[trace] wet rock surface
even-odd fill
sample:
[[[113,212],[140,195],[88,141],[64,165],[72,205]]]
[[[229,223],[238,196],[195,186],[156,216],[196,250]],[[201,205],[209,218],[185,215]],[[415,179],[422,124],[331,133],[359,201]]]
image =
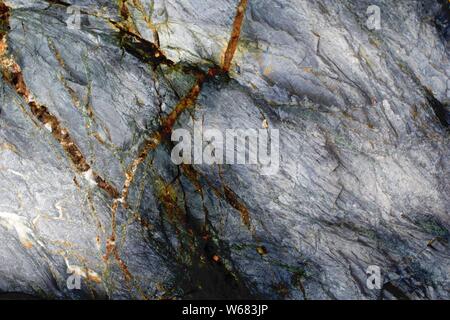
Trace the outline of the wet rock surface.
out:
[[[54,1],[0,0],[0,49],[2,78],[0,82],[0,295],[48,298],[172,299],[209,298],[330,299],[450,299],[450,261],[449,114],[450,84],[448,3],[444,1],[213,0]],[[273,175],[263,175],[261,165],[173,164],[171,133],[181,127],[193,133],[193,124],[199,121],[206,127],[224,132],[228,129],[261,129],[279,132],[279,168]],[[382,276],[381,288],[371,290],[366,283],[369,266],[379,266]],[[367,8],[372,5],[380,7],[381,29],[369,30]],[[71,279],[81,279],[81,289],[70,288]]]

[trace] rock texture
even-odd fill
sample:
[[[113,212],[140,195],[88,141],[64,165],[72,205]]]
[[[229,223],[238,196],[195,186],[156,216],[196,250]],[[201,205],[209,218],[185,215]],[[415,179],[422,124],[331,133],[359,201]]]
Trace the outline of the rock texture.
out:
[[[0,296],[17,295],[50,298],[168,299],[211,298],[328,299],[450,299],[450,179],[449,114],[450,85],[448,1],[427,0],[354,0],[350,1],[314,0],[66,0],[62,1],[0,0],[0,57],[2,76],[0,83]],[[194,118],[210,129],[256,128],[277,129],[280,134],[280,167],[276,175],[262,175],[258,165],[174,165],[170,158],[173,145],[169,136],[176,127],[191,130]],[[379,266],[383,274],[381,289],[370,290],[366,284],[368,266]],[[381,12],[381,30],[368,30],[367,7],[377,5]],[[81,290],[71,290],[66,284],[72,276],[81,278]],[[73,14],[80,12],[80,28],[73,27]]]

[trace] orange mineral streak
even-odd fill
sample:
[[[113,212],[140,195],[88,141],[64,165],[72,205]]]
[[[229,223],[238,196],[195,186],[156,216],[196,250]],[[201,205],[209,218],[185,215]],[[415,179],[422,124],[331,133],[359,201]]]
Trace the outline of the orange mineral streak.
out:
[[[117,252],[117,248],[115,244],[116,238],[116,217],[120,202],[124,208],[128,208],[127,202],[130,188],[135,178],[136,173],[139,167],[146,159],[151,151],[155,150],[163,140],[170,136],[174,126],[180,115],[187,110],[194,107],[201,92],[203,84],[208,80],[218,75],[229,71],[233,57],[238,45],[241,30],[248,2],[248,0],[241,0],[239,4],[234,22],[230,40],[226,50],[222,67],[212,67],[206,73],[198,72],[196,75],[197,79],[195,83],[186,95],[181,99],[168,116],[162,119],[161,129],[153,134],[145,140],[137,156],[128,167],[125,173],[125,179],[120,198],[116,198],[113,203],[111,216],[112,224],[112,233],[107,242],[107,251],[105,257],[107,261],[112,254],[119,262],[125,275],[127,273],[127,268],[122,264]],[[236,195],[228,188],[223,192],[216,191],[221,197],[229,202],[234,208],[240,212],[244,224],[248,227],[250,226],[250,220],[248,211],[243,204],[238,201]],[[122,1],[121,13],[123,17],[127,17],[126,1]]]
[[[125,174],[125,180],[121,195],[121,201],[127,208],[127,200],[130,187],[134,179],[137,169],[145,160],[149,153],[159,145],[163,139],[170,135],[176,122],[181,114],[186,110],[194,107],[199,96],[203,85],[206,81],[224,72],[228,72],[230,68],[233,57],[238,45],[241,29],[245,15],[246,8],[249,0],[241,0],[238,6],[231,34],[231,38],[229,42],[225,53],[224,62],[222,68],[214,67],[210,68],[207,73],[196,73],[197,81],[186,95],[181,99],[172,111],[166,118],[162,120],[162,124],[160,132],[154,133],[150,138],[145,141],[137,158],[129,166]],[[118,206],[113,206],[113,217]],[[126,1],[122,1],[122,5],[126,6]],[[248,219],[242,219],[247,223]],[[243,216],[248,215],[244,212]]]
[[[181,114],[186,110],[194,107],[199,96],[203,85],[206,81],[222,73],[229,71],[239,41],[241,29],[245,15],[246,8],[249,0],[241,0],[238,6],[230,38],[225,54],[222,68],[214,67],[210,68],[207,73],[196,73],[197,81],[186,95],[181,99],[172,111],[166,118],[162,120],[161,130],[153,134],[150,138],[145,141],[141,150],[138,156],[131,164],[128,168],[125,174],[125,180],[121,195],[121,201],[126,208],[127,206],[127,200],[130,187],[135,177],[136,172],[138,168],[145,160],[149,153],[157,147],[163,139],[168,137],[171,133],[176,122]],[[243,222],[247,225],[249,224],[248,211],[239,205],[235,201],[231,201],[236,209],[240,211],[243,218]],[[231,192],[225,192],[225,199],[230,200],[234,200],[235,197],[230,196]],[[118,207],[118,203],[115,199],[115,204],[112,209],[114,218]]]
[[[115,243],[116,239],[116,216],[120,204],[122,204],[124,208],[128,208],[127,202],[130,188],[134,180],[137,171],[139,167],[146,159],[151,151],[155,150],[159,146],[163,139],[168,137],[172,131],[174,125],[180,114],[190,108],[194,107],[201,90],[202,85],[208,77],[216,76],[217,72],[216,69],[212,69],[206,74],[197,76],[197,81],[185,97],[184,96],[168,116],[162,120],[161,130],[154,133],[147,139],[144,142],[137,156],[128,167],[125,173],[125,180],[120,198],[114,200],[111,211],[111,215],[112,231],[111,235],[107,241],[107,248],[105,256],[105,261],[108,261],[111,254],[115,257],[124,273],[126,278],[132,278],[122,260],[120,260]]]
[[[12,56],[8,54],[7,35],[7,30],[9,30],[9,25],[10,9],[2,2],[0,2],[0,66],[3,79],[13,87],[18,95],[20,95],[27,103],[31,112],[40,123],[51,132],[52,136],[57,140],[77,170],[83,173],[91,169],[80,149],[70,135],[68,129],[62,126],[58,118],[51,113],[46,106],[40,104],[34,99],[26,85],[21,68],[17,63]],[[113,198],[118,197],[118,192],[115,187],[107,182],[97,174],[93,173],[95,179],[98,187],[104,190]]]
[[[241,30],[245,16],[246,9],[248,4],[248,0],[240,0],[235,17],[232,28],[231,37],[229,41],[224,55],[223,64],[223,69],[226,73],[230,70],[232,61],[235,53],[237,49],[241,33]]]
[[[0,34],[0,65],[3,79],[12,86],[19,95],[28,103],[31,113],[51,132],[53,136],[60,144],[77,170],[84,173],[91,169],[80,149],[70,135],[67,129],[61,126],[60,122],[57,117],[50,113],[46,107],[36,102],[30,93],[25,83],[21,68],[7,52],[7,31],[9,28],[9,8],[2,2],[0,2],[0,23],[1,27]],[[107,182],[99,175],[94,172],[92,174],[97,186],[107,192],[114,199],[113,210],[113,236],[107,241],[106,248],[106,259],[112,254],[116,260],[124,275],[126,281],[130,281],[132,276],[126,264],[120,257],[115,242],[115,238],[116,222],[115,215],[119,202],[119,193],[115,187]]]
[[[190,90],[178,103],[169,115],[162,119],[162,124],[160,130],[152,134],[149,138],[145,140],[138,155],[128,167],[125,173],[125,177],[124,188],[123,186],[120,202],[123,202],[124,207],[127,207],[127,200],[130,186],[131,186],[138,168],[146,159],[149,153],[157,148],[163,140],[170,136],[174,125],[181,114],[186,110],[194,107],[201,91],[202,86],[206,80],[217,75],[221,71],[216,68],[212,68],[205,74],[201,74],[197,75],[197,81]],[[113,206],[113,211],[117,210],[117,206]]]

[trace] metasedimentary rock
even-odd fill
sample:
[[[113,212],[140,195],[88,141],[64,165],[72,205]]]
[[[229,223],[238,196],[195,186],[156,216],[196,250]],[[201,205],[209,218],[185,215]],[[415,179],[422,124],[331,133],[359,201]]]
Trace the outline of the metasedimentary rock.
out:
[[[51,298],[163,299],[172,298],[365,299],[450,299],[449,128],[450,83],[448,2],[431,0],[374,1],[288,0],[186,0],[54,1],[0,0],[1,27],[0,156],[0,292]],[[267,175],[262,165],[234,164],[174,163],[172,134],[182,128],[193,134],[197,125],[224,133],[229,129],[260,130],[271,134],[279,132],[279,166]],[[380,287],[367,285],[367,270],[381,270]],[[369,8],[379,8],[379,27],[366,22],[373,12]]]

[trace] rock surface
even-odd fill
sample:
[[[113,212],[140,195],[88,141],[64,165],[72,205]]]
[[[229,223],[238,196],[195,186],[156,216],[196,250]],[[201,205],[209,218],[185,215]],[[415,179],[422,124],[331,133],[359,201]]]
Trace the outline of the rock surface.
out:
[[[450,71],[448,2],[431,0],[354,0],[350,1],[276,0],[98,0],[60,1],[0,0],[1,29],[0,132],[0,296],[8,294],[50,298],[168,299],[209,298],[330,299],[450,299],[450,160],[449,129]],[[262,175],[260,166],[240,165],[173,164],[171,134],[177,127],[193,131],[193,119],[217,130],[254,128],[279,131],[280,169],[273,175]],[[371,290],[366,284],[368,266],[379,266],[382,276],[381,288]],[[370,5],[380,8],[381,28],[373,30],[366,25]],[[81,279],[81,289],[69,288],[72,279]]]

